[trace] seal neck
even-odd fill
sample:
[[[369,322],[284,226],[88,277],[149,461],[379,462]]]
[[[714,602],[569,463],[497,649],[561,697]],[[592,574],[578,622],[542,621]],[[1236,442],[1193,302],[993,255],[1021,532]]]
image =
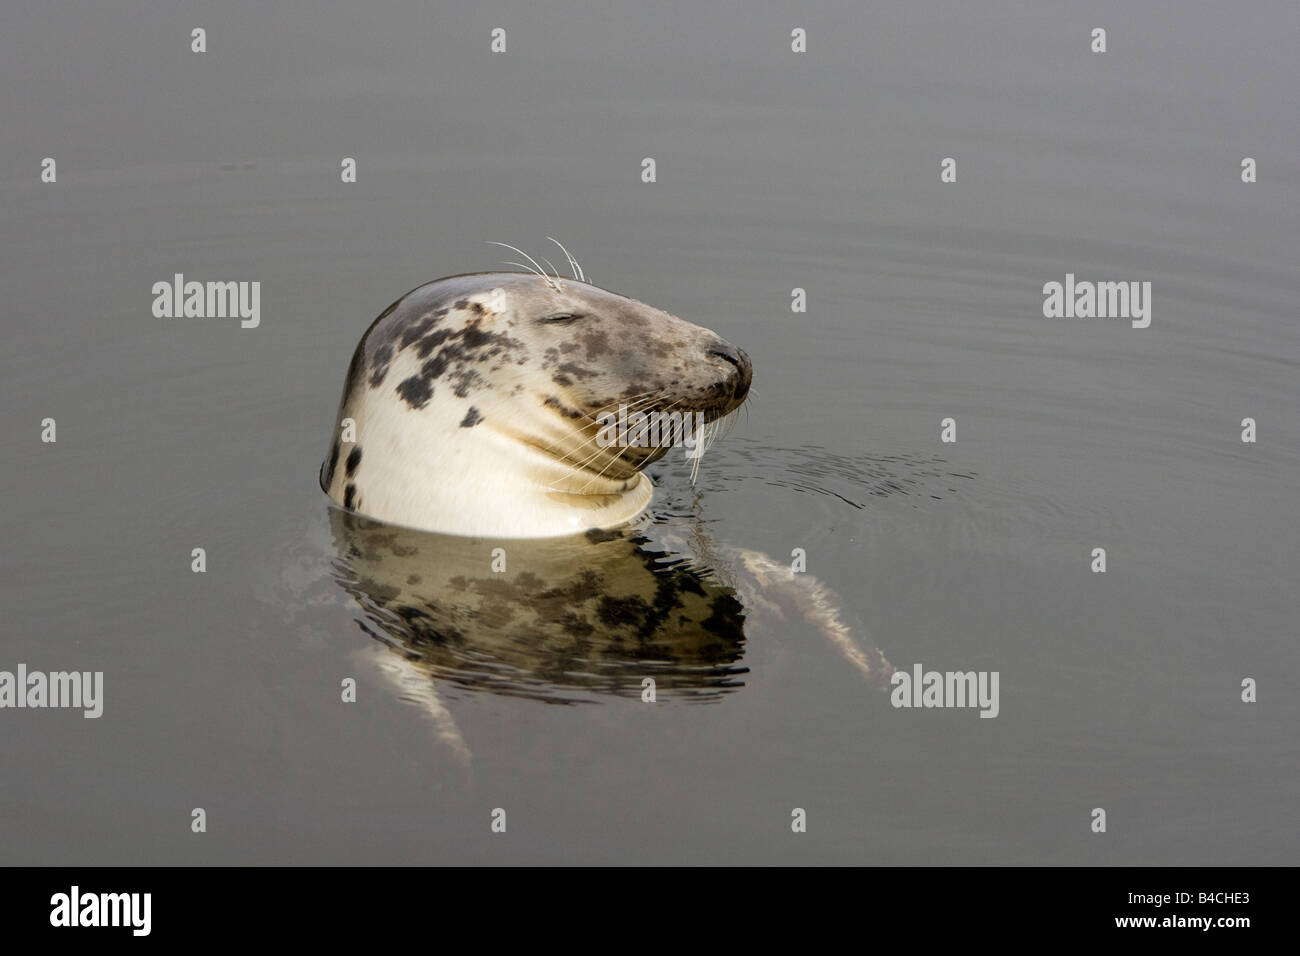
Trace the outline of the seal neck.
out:
[[[653,496],[653,481],[641,471],[628,478],[613,479],[573,467],[537,448],[522,444],[515,438],[480,425],[473,441],[446,440],[421,447],[396,449],[397,454],[366,456],[357,510],[380,521],[443,534],[490,538],[542,538],[578,534],[591,529],[610,529],[632,521],[648,508]]]

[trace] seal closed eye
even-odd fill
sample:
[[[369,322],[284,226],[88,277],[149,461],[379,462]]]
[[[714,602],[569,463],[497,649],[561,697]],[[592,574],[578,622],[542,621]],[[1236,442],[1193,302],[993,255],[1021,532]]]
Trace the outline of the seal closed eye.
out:
[[[349,366],[334,432],[320,475],[321,486],[337,505],[382,522],[446,534],[502,538],[548,537],[623,526],[644,512],[652,498],[652,482],[642,469],[667,452],[668,441],[641,447],[601,441],[602,418],[618,411],[689,415],[711,423],[738,408],[748,394],[753,368],[747,355],[710,331],[638,301],[577,280],[521,273],[487,273],[443,278],[417,288],[388,307],[362,336]]]

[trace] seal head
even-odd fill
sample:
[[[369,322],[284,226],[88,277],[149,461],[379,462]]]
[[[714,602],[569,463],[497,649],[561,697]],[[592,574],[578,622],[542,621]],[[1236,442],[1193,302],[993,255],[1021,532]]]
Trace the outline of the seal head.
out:
[[[652,442],[607,441],[611,416],[658,413],[665,421],[674,413],[710,424],[739,407],[748,393],[753,368],[747,356],[711,331],[637,301],[577,280],[517,273],[489,273],[442,278],[413,290],[386,309],[364,334],[351,359],[332,442],[320,476],[322,489],[342,507],[386,523],[454,535],[509,538],[551,537],[625,525],[647,509],[653,485],[642,469],[664,455],[673,442],[667,434]]]

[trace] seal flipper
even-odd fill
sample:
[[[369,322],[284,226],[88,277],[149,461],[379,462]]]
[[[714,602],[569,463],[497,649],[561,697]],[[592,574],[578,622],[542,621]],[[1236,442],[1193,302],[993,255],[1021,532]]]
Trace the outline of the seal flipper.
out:
[[[467,767],[471,765],[472,754],[453,716],[438,694],[433,678],[406,658],[387,641],[371,632],[384,646],[380,647],[373,644],[353,653],[353,659],[370,666],[397,691],[399,699],[416,707],[432,722],[435,737],[447,747],[457,762]]]
[[[731,583],[741,595],[746,606],[763,607],[786,618],[788,611],[793,611],[820,631],[849,663],[853,665],[869,683],[886,690],[893,669],[881,651],[873,646],[863,649],[854,638],[852,629],[842,620],[839,600],[831,589],[813,576],[803,572],[796,574],[788,564],[776,561],[764,553],[748,549],[733,548],[729,550],[741,567]]]

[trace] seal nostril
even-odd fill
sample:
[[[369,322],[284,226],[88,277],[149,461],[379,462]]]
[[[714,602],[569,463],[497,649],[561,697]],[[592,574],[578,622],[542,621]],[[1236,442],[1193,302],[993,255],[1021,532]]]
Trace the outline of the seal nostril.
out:
[[[738,368],[742,368],[746,363],[747,359],[743,352],[729,345],[725,345],[710,349],[708,354],[711,356],[716,356],[721,358]]]
[[[718,386],[729,391],[734,399],[738,401],[747,394],[752,376],[752,363],[745,352],[723,341],[708,350],[709,357],[719,357],[735,368],[735,375],[728,375],[726,380],[719,382]]]
[[[726,343],[724,343],[709,350],[709,355],[721,358],[737,369],[740,381],[745,381],[752,373],[752,364],[748,356],[745,352]]]

